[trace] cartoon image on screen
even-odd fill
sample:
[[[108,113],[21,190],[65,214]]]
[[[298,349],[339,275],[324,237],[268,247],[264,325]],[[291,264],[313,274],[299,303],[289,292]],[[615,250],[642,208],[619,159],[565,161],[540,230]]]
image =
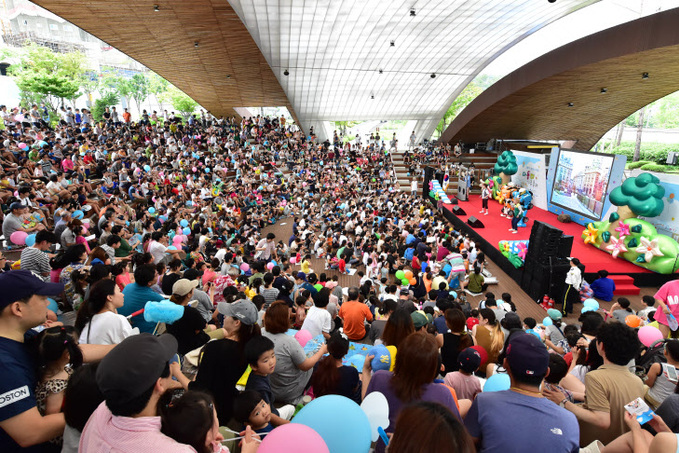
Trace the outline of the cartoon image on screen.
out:
[[[561,150],[558,158],[551,197],[551,203],[583,215],[594,220],[600,220],[606,196],[611,171],[615,155],[605,155],[593,153],[586,153]]]

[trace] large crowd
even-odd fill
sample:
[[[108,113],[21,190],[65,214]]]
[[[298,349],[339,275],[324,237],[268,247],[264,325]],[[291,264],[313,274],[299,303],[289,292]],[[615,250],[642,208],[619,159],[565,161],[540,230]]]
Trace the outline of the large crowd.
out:
[[[373,137],[364,144],[320,141],[281,118],[256,117],[234,120],[203,114],[184,122],[172,115],[145,114],[136,122],[109,110],[98,123],[86,111],[64,112],[58,125],[50,127],[38,107],[24,111],[2,108],[0,151],[3,251],[19,257],[13,264],[0,256],[0,451],[196,452],[256,451],[269,433],[288,424],[299,410],[324,395],[339,395],[360,404],[373,391],[385,395],[389,410],[385,433],[373,445],[375,451],[409,452],[440,451],[474,452],[585,451],[669,452],[677,450],[679,399],[675,366],[679,366],[679,342],[670,339],[656,347],[641,347],[637,332],[620,318],[593,309],[568,325],[556,309],[546,311],[548,322],[520,317],[509,293],[494,295],[484,281],[485,256],[467,236],[455,230],[421,197],[398,190],[389,147]],[[662,287],[640,316],[652,323],[654,306],[667,314],[678,305],[679,286],[675,280]],[[407,153],[408,164],[448,162],[449,148],[430,145]],[[345,361],[357,343],[384,348],[386,367],[370,352],[359,365]],[[656,415],[641,425],[624,407],[634,401],[647,403]],[[343,275],[353,275],[358,284],[342,288]],[[482,295],[480,303],[469,303],[467,294]],[[303,347],[312,338],[319,343],[315,350]],[[629,300],[616,308],[629,312]]]

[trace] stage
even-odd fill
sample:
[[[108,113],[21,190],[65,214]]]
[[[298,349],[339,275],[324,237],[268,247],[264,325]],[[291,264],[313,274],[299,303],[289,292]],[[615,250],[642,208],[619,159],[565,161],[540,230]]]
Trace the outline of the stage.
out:
[[[541,221],[562,230],[564,235],[570,235],[574,237],[571,255],[578,258],[585,267],[585,277],[590,282],[596,278],[596,273],[603,268],[611,274],[618,274],[627,275],[633,278],[637,286],[659,286],[675,277],[671,275],[662,275],[635,265],[625,260],[612,258],[612,255],[584,243],[581,237],[584,227],[575,223],[562,223],[557,221],[557,216],[547,211],[534,207],[527,212],[527,227],[519,228],[519,232],[515,234],[509,231],[511,220],[500,216],[501,206],[496,200],[489,200],[489,215],[481,214],[481,200],[480,195],[470,195],[469,201],[458,201],[458,206],[464,210],[466,215],[457,215],[453,213],[454,204],[443,204],[443,214],[457,229],[469,235],[484,253],[516,281],[520,284],[523,274],[523,268],[515,268],[503,254],[498,250],[498,243],[502,240],[528,240],[534,221]],[[484,228],[473,228],[466,222],[472,215],[484,223]]]

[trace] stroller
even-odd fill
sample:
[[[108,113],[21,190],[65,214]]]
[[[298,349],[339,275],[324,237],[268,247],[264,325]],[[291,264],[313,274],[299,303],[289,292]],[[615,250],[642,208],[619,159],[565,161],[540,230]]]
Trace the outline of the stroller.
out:
[[[642,347],[635,358],[635,374],[643,378],[648,372],[651,366],[655,363],[666,363],[666,359],[664,355],[664,349],[667,339],[660,339],[655,342],[649,347]]]

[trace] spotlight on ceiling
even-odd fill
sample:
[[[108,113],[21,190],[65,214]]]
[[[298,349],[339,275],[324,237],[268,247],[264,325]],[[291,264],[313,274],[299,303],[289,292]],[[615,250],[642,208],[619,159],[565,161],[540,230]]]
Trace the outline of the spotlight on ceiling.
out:
[[[415,8],[411,8],[410,11],[410,15],[411,17],[415,17],[416,16],[416,12]]]
[[[160,10],[160,9],[159,5],[154,5],[154,7],[153,7],[155,12],[159,12]]]
[[[285,75],[283,76],[287,76],[289,75],[289,71],[287,70],[288,69],[284,70],[283,74]]]
[[[197,40],[195,43],[194,41],[194,47],[197,48],[198,48],[199,44]]]
[[[600,93],[603,94],[607,93],[607,88],[603,87],[605,88],[601,88]]]
[[[648,72],[644,72],[643,74],[642,72],[642,79],[647,79],[649,78],[649,74]]]
[[[567,107],[573,107],[574,105],[574,103],[573,102],[569,102],[567,105],[569,106]]]
[[[390,42],[390,46],[393,47],[395,47],[395,40],[391,40]]]
[[[378,70],[379,74],[383,74],[383,69],[380,69]]]
[[[371,94],[370,98],[373,99],[375,98],[374,94]]]
[[[229,75],[228,73],[226,76],[227,79],[230,79],[231,77],[230,73]]]
[[[548,0],[549,3],[554,3],[557,1],[555,0]]]
[[[434,73],[433,73],[429,76],[433,79],[436,78],[436,74]]]

